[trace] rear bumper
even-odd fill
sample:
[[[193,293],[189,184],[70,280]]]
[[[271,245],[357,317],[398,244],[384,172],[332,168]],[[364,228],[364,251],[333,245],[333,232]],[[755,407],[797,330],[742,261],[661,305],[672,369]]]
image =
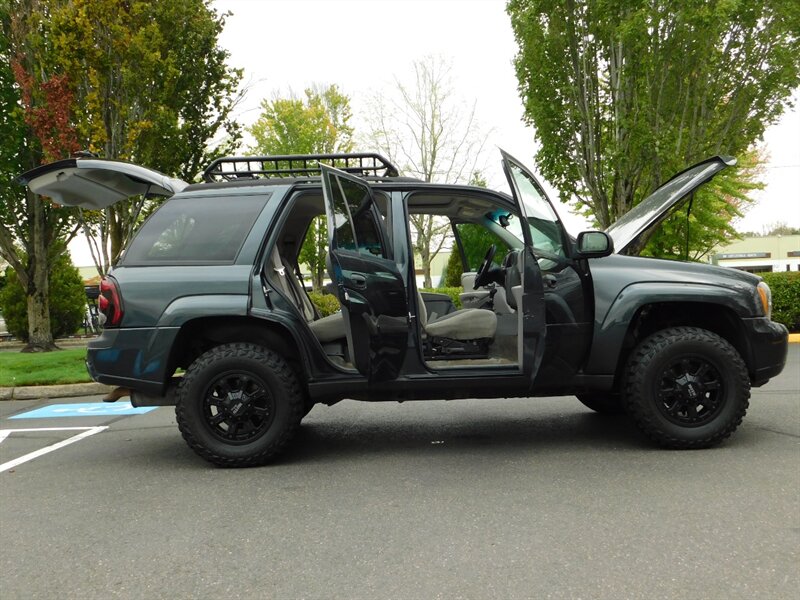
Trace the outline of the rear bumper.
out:
[[[90,341],[87,347],[86,367],[93,380],[105,384],[126,387],[146,394],[158,396],[163,395],[168,383],[169,353],[177,333],[177,328],[132,328],[128,329],[107,329],[97,338]]]
[[[783,325],[772,321],[764,317],[749,319],[742,319],[749,346],[748,366],[751,382],[754,387],[763,385],[771,378],[779,374],[785,366],[788,349],[788,329]]]

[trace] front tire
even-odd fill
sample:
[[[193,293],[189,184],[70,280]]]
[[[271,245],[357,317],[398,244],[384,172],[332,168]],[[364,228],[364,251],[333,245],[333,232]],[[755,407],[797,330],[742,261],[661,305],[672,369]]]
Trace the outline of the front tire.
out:
[[[246,467],[264,464],[276,457],[283,451],[299,426],[304,410],[305,400],[295,373],[285,360],[274,352],[254,344],[234,343],[215,347],[198,357],[187,370],[178,388],[176,396],[176,421],[186,442],[198,455],[217,465],[225,467]]]
[[[740,424],[749,406],[750,386],[746,365],[734,347],[724,339],[709,331],[693,327],[674,327],[657,332],[640,343],[630,357],[627,368],[624,401],[626,408],[645,435],[663,447],[679,449],[704,448],[713,446],[730,436]]]

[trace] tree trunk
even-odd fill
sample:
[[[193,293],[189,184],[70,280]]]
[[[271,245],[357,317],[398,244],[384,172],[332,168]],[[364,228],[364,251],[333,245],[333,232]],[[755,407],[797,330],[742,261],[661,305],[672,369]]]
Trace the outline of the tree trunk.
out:
[[[423,273],[423,287],[427,289],[432,289],[432,283],[430,263],[429,242],[426,245],[420,248],[420,255]]]
[[[123,238],[123,230],[122,217],[116,207],[112,206],[106,213],[109,220],[108,224],[110,243],[110,266],[116,266],[122,252]]]
[[[37,289],[27,296],[28,333],[29,337],[27,345],[23,348],[22,352],[44,352],[58,349],[53,340],[49,312],[49,300],[47,290],[46,272],[45,274],[44,289]]]
[[[22,352],[47,352],[57,349],[53,339],[53,334],[50,328],[50,306],[49,285],[47,279],[47,253],[45,251],[37,257],[31,259],[32,272],[30,276],[27,298],[28,310],[28,344],[23,348]]]
[[[49,314],[48,249],[45,240],[45,214],[43,201],[28,191],[28,205],[33,223],[31,241],[32,255],[28,257],[27,313],[28,319],[28,333],[29,339],[27,345],[23,348],[23,352],[36,352],[51,351],[57,349],[53,339]]]
[[[313,291],[322,293],[323,289],[323,282],[325,269],[323,264],[322,264],[315,268],[312,274],[312,287]]]

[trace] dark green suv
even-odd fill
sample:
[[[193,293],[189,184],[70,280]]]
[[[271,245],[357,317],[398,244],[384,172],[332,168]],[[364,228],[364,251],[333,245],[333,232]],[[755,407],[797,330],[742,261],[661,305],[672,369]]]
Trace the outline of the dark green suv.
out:
[[[711,158],[680,172],[605,232],[590,231],[570,238],[537,180],[519,161],[504,153],[503,164],[512,195],[475,187],[433,184],[398,176],[397,169],[378,154],[223,158],[205,170],[203,183],[190,185],[133,164],[89,158],[67,159],[23,174],[21,182],[61,204],[100,208],[136,194],[161,195],[170,197],[143,225],[117,265],[101,283],[100,306],[106,322],[103,334],[89,344],[87,367],[95,381],[120,386],[113,398],[129,394],[135,406],[176,404],[177,424],[192,450],[223,467],[261,464],[280,454],[314,403],[332,404],[346,398],[370,401],[575,395],[590,408],[603,412],[627,411],[647,436],[664,447],[707,448],[731,435],[747,411],[751,386],[761,386],[783,369],[787,351],[787,329],[771,321],[770,288],[756,276],[731,269],[624,255],[640,234],[657,225],[696,188],[735,161],[724,157]],[[461,259],[464,289],[459,310],[447,295],[419,292],[410,218],[422,215],[436,226],[437,243]],[[326,220],[329,239],[327,273],[342,310],[321,318],[309,297],[297,262],[303,240],[320,218]]]

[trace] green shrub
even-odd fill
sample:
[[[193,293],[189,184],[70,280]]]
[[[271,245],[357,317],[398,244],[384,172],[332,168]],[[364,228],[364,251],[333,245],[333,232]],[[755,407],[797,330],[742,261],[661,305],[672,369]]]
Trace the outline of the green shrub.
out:
[[[311,292],[308,294],[311,301],[317,309],[321,317],[326,317],[340,310],[340,305],[338,300],[334,295],[320,292]]]
[[[433,293],[446,294],[452,299],[453,303],[457,309],[461,309],[460,294],[463,293],[463,288],[459,287],[442,287],[440,288],[422,288],[418,291],[423,292],[429,292]]]
[[[461,285],[461,278],[463,267],[460,253],[454,244],[445,269],[445,271],[442,279],[444,287],[457,287]]]
[[[772,293],[773,307],[772,320],[784,324],[791,332],[800,332],[800,272],[777,272],[761,274],[769,286]]]
[[[49,272],[49,312],[53,337],[57,338],[74,334],[80,327],[83,321],[86,302],[85,290],[77,268],[73,266],[69,254],[64,252],[54,259]],[[6,270],[6,284],[0,291],[0,305],[9,333],[21,340],[28,342],[27,298],[25,292],[14,270],[9,267]]]

